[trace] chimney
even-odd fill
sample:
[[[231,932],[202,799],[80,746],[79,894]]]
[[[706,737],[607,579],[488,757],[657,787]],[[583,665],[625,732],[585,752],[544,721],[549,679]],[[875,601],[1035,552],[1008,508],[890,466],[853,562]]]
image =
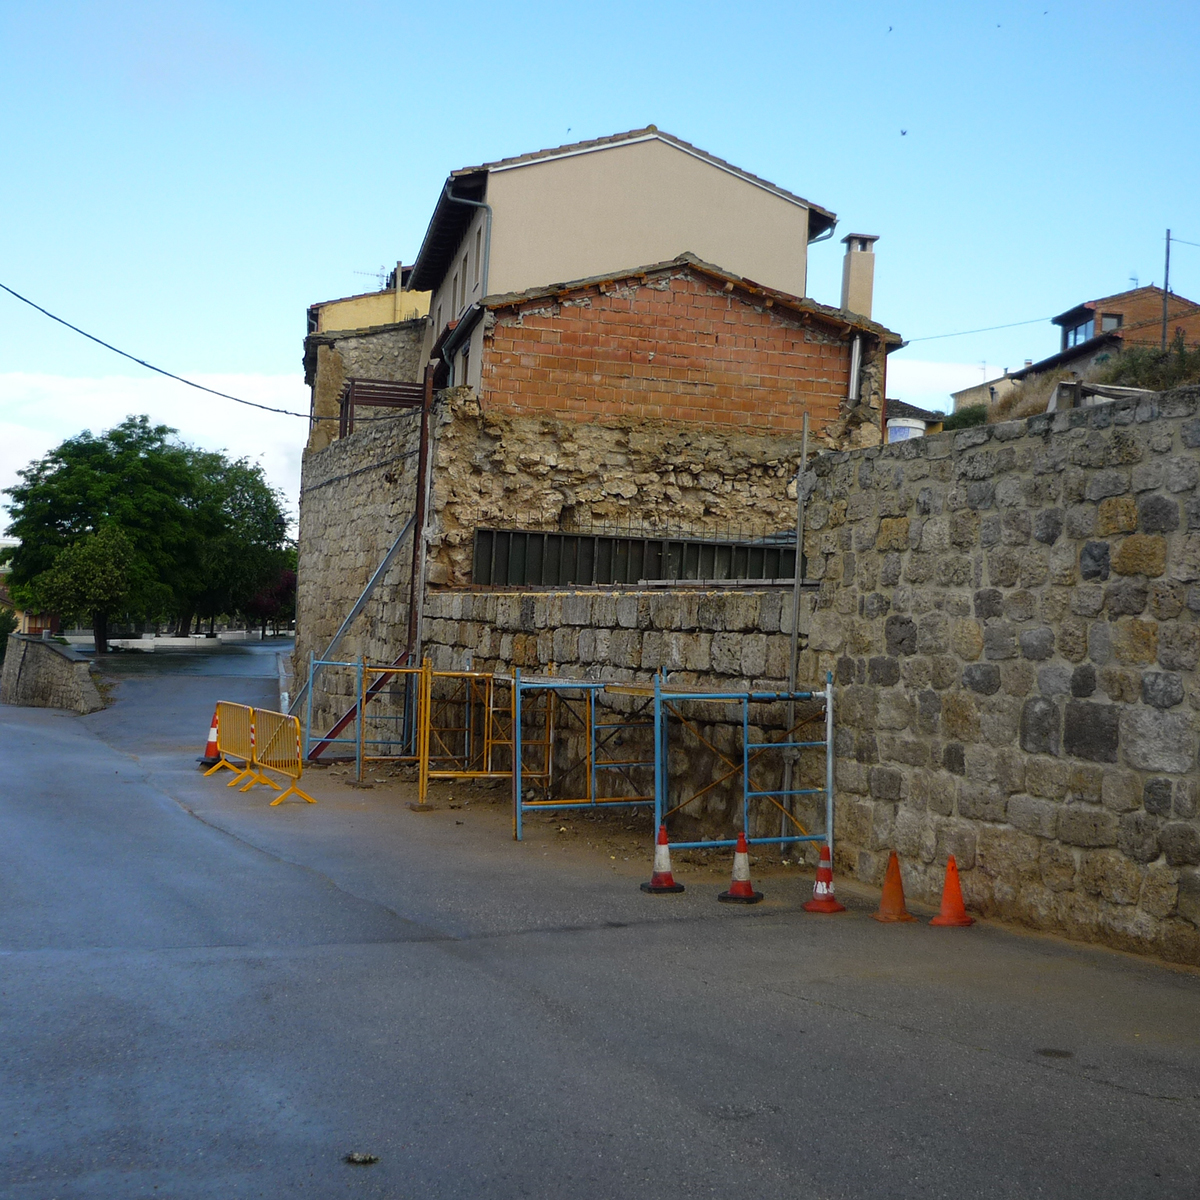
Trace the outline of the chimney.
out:
[[[842,239],[846,249],[843,265],[841,308],[865,317],[871,317],[873,291],[874,257],[873,245],[878,239],[878,235],[849,234]]]

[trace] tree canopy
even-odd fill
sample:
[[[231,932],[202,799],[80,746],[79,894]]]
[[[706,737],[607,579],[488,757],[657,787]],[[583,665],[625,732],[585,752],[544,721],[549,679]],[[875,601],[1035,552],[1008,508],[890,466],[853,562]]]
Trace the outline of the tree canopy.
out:
[[[86,610],[98,621],[175,619],[189,627],[192,616],[242,612],[286,569],[286,522],[278,493],[267,484],[259,465],[179,443],[173,429],[133,416],[103,434],[82,431],[19,473],[21,482],[6,490],[12,501],[9,531],[21,544],[6,553],[12,564],[10,585],[14,598],[34,608],[72,617]]]

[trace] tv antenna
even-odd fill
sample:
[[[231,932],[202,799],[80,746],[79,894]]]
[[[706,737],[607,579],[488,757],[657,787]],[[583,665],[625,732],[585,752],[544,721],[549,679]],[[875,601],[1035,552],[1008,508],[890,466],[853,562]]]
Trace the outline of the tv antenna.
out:
[[[385,290],[387,279],[390,272],[388,267],[381,265],[378,269],[371,271],[366,271],[356,270],[352,272],[357,275],[371,277],[376,279],[379,290]]]

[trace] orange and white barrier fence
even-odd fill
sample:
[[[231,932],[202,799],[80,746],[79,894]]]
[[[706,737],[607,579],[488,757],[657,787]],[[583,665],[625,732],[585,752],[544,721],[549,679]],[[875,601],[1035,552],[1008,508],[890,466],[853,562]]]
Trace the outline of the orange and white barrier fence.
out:
[[[263,772],[272,771],[294,781],[271,802],[275,806],[294,793],[310,803],[315,803],[314,799],[298,787],[302,772],[302,755],[299,719],[282,713],[222,701],[217,704],[217,749],[220,760],[204,774],[212,775],[224,767],[236,772],[228,786],[242,785],[240,791],[247,791],[259,783],[280,792],[280,787]]]

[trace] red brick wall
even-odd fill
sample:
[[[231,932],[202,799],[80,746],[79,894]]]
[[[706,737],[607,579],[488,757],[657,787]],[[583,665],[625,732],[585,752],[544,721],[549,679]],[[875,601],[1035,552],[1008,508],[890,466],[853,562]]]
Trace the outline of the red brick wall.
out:
[[[1101,333],[1101,321],[1103,313],[1118,313],[1123,315],[1122,335],[1125,345],[1147,345],[1158,347],[1161,343],[1162,319],[1162,292],[1141,289],[1124,296],[1119,296],[1098,304],[1095,313],[1095,334]],[[1173,341],[1177,327],[1183,329],[1185,340],[1189,346],[1200,342],[1200,313],[1194,303],[1172,295],[1168,303],[1168,341]]]
[[[481,363],[481,403],[487,411],[547,415],[580,421],[629,417],[792,432],[798,430],[806,407],[816,430],[836,418],[848,388],[849,344],[821,322],[805,325],[800,315],[722,289],[715,281],[682,268],[641,283],[625,280],[603,292],[595,287],[498,311]]]

